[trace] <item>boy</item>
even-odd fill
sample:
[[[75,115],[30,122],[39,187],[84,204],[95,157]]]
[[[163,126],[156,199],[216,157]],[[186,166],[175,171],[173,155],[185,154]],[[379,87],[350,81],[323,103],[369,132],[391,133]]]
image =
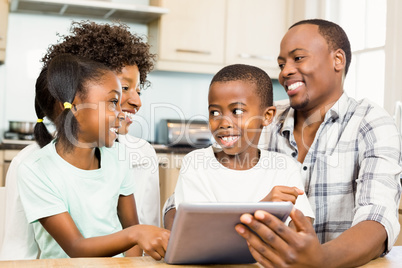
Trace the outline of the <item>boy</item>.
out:
[[[248,202],[271,201],[290,201],[308,217],[314,218],[312,210],[304,193],[300,175],[300,165],[290,157],[279,153],[260,150],[257,147],[261,133],[263,127],[270,124],[275,114],[275,109],[272,105],[272,84],[268,75],[259,68],[247,65],[236,64],[225,67],[216,74],[211,81],[208,98],[209,104],[209,121],[210,129],[217,144],[207,148],[193,151],[184,157],[182,166],[175,191],[176,203],[178,207],[183,202]]]

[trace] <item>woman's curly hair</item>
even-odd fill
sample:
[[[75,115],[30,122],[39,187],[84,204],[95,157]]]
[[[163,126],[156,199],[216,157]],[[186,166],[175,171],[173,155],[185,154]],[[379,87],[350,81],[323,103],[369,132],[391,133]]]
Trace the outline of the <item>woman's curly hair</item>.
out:
[[[89,21],[83,21],[79,22],[72,22],[70,30],[71,35],[58,35],[60,39],[58,44],[52,45],[48,48],[47,53],[42,59],[45,68],[55,56],[66,53],[86,58],[103,63],[113,70],[120,72],[125,65],[134,65],[138,66],[140,77],[140,86],[144,89],[148,87],[150,83],[147,79],[148,73],[153,69],[154,65],[155,55],[150,53],[149,48],[149,44],[145,42],[141,36],[131,33],[127,25],[119,22],[111,24],[101,24]]]

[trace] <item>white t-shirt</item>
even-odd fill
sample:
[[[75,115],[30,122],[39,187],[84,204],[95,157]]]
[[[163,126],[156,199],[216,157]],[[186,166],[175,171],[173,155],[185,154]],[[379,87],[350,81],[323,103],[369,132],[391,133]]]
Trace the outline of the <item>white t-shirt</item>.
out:
[[[159,168],[158,161],[155,150],[148,142],[142,139],[127,135],[119,135],[118,139],[120,143],[124,144],[130,163],[131,176],[135,181],[135,198],[139,220],[140,224],[154,225],[160,227],[160,199],[159,176]]]
[[[21,150],[12,160],[7,173],[5,189],[6,190],[4,235],[3,242],[0,253],[0,260],[34,259],[38,258],[39,251],[38,246],[34,238],[34,232],[31,224],[28,224],[23,207],[21,203],[20,197],[17,186],[17,171],[19,164],[34,152],[39,150],[40,148],[38,144],[34,143]]]
[[[193,151],[186,155],[183,159],[181,170],[175,190],[175,201],[178,208],[182,202],[258,202],[266,196],[274,186],[281,185],[295,187],[304,190],[300,173],[300,164],[290,157],[279,153],[264,150],[260,150],[260,158],[257,164],[253,168],[246,170],[235,170],[227,168],[218,162],[214,154],[214,146]],[[313,218],[315,217],[305,194],[298,196],[295,207],[303,212],[304,215]]]
[[[69,257],[38,221],[38,219],[66,212],[70,214],[78,229],[85,238],[108,235],[123,230],[117,212],[117,206],[120,195],[128,195],[133,194],[134,182],[131,178],[127,162],[117,158],[123,145],[116,143],[112,148],[100,147],[100,168],[95,170],[84,170],[74,167],[57,154],[54,141],[41,149],[35,152],[21,163],[18,169],[17,177],[20,196],[28,222],[33,224],[36,240],[41,251],[40,258],[64,258]]]

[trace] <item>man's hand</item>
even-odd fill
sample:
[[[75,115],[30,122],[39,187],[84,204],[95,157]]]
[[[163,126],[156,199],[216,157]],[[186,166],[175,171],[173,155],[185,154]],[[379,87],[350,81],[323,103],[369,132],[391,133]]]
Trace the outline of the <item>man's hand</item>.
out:
[[[256,260],[265,267],[326,267],[323,247],[321,245],[309,220],[298,209],[293,209],[290,215],[295,225],[296,230],[291,229],[280,220],[271,214],[264,211],[256,211],[254,217],[249,214],[243,214],[240,219],[243,224],[239,224],[235,227],[237,232],[246,239],[251,253]]]
[[[270,201],[276,202],[285,201],[291,201],[294,205],[298,196],[303,194],[305,192],[304,191],[297,188],[298,187],[280,186],[275,186],[266,197],[265,197],[259,202]]]

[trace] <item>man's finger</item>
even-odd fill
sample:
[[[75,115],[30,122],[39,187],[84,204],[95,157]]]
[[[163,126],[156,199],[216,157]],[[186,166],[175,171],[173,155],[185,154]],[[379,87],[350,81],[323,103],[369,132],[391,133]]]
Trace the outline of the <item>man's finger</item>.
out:
[[[291,212],[290,215],[290,216],[292,219],[293,223],[295,226],[297,231],[300,232],[310,233],[314,233],[314,230],[310,220],[306,217],[304,215],[300,210],[294,208]]]
[[[276,225],[271,222],[278,221],[283,224],[279,219],[272,215],[264,211],[259,211],[262,213],[266,213],[268,216],[264,218],[265,222],[260,221],[249,214],[245,214],[241,216],[240,221],[247,226],[259,236],[262,240],[266,244],[274,249],[281,251],[284,250],[289,246],[283,241],[282,237],[277,234],[272,227]]]
[[[276,254],[273,249],[261,240],[256,234],[252,232],[245,226],[241,224],[235,226],[236,231],[247,241],[250,252],[256,261],[263,265],[265,267],[275,267],[274,263],[281,262],[281,260]]]

